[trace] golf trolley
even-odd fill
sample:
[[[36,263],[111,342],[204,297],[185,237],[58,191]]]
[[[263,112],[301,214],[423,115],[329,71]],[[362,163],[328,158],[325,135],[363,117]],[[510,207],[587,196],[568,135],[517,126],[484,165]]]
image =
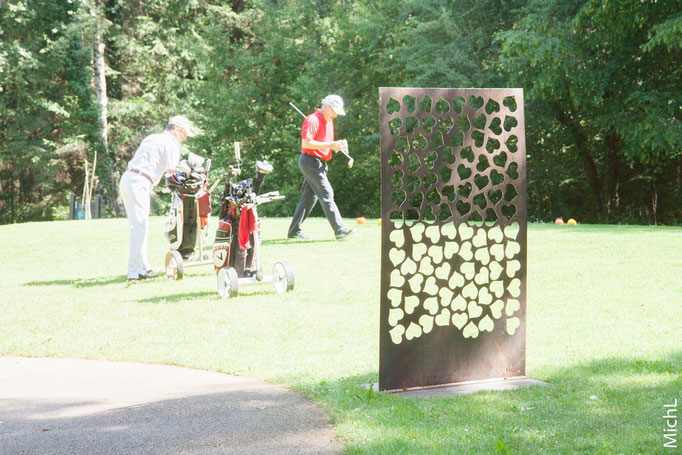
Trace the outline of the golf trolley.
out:
[[[264,177],[274,169],[267,161],[256,161],[256,180],[248,179],[237,182],[233,181],[241,174],[241,160],[239,143],[235,143],[236,167],[230,166],[227,173],[221,175],[221,179],[214,184],[212,189],[226,176],[219,218],[220,220],[213,246],[213,255],[214,265],[217,271],[217,288],[220,296],[226,298],[237,296],[240,287],[257,284],[273,283],[277,293],[284,293],[294,288],[294,273],[290,265],[282,261],[276,263],[271,275],[265,275],[260,260],[261,239],[260,238],[261,222],[257,214],[257,207],[262,204],[286,198],[277,191],[259,194]]]
[[[165,257],[165,273],[168,278],[176,280],[182,279],[185,267],[190,267],[211,264],[212,258],[202,251],[208,234],[209,217],[211,212],[210,193],[207,189],[211,160],[207,161],[206,167],[202,166],[204,159],[190,152],[188,159],[180,161],[174,173],[166,177],[166,183],[171,192],[171,205],[169,217],[165,226],[165,235],[170,245],[170,250]]]

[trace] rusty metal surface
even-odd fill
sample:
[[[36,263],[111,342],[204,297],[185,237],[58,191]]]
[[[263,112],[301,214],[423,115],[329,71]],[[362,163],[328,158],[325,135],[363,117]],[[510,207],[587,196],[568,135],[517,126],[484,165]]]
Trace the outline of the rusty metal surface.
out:
[[[380,88],[380,111],[382,204],[382,257],[379,389],[392,390],[502,377],[524,376],[525,372],[526,252],[527,245],[525,132],[523,94],[522,89],[454,89]]]

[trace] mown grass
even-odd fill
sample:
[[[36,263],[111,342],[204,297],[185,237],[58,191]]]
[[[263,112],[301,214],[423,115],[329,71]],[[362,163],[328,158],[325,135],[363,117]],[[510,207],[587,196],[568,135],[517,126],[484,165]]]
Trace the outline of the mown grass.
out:
[[[280,296],[269,286],[245,289],[237,299],[221,300],[215,291],[215,275],[208,267],[189,269],[184,280],[127,284],[125,277],[128,232],[125,219],[72,222],[33,223],[0,227],[0,238],[5,246],[0,261],[0,354],[91,358],[164,363],[247,375],[298,389],[321,405],[332,418],[349,454],[449,453],[671,453],[663,447],[663,405],[682,399],[682,329],[682,229],[657,227],[530,225],[528,241],[527,376],[548,382],[549,386],[444,399],[407,399],[366,390],[362,385],[378,379],[380,229],[372,219],[345,242],[336,242],[326,221],[310,218],[304,226],[312,241],[284,241],[288,219],[265,219],[263,258],[267,270],[278,260],[288,260],[297,272],[295,292]],[[152,218],[149,253],[160,270],[167,247],[162,235],[163,218]]]

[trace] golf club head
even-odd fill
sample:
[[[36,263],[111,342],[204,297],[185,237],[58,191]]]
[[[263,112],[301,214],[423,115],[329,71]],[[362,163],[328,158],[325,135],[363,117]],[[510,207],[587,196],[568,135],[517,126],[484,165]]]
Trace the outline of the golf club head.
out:
[[[272,172],[273,170],[273,165],[271,164],[266,160],[262,161],[256,161],[256,168],[258,173],[266,175]]]
[[[202,165],[205,160],[204,158],[191,152],[190,152],[187,160],[189,164],[192,168],[196,168]]]

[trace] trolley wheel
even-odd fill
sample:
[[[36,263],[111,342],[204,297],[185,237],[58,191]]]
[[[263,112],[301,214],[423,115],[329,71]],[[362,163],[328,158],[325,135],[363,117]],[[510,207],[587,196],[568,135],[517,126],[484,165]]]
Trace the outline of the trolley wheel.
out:
[[[255,275],[256,281],[260,282],[261,281],[262,281],[264,277],[264,273],[263,268],[262,266],[258,268]]]
[[[179,280],[183,278],[184,272],[183,259],[179,252],[172,250],[167,253],[165,260],[165,273],[167,278],[173,280]]]
[[[273,269],[273,280],[274,286],[277,292],[281,294],[290,291],[294,289],[294,273],[292,267],[286,262],[277,262]]]
[[[217,289],[220,296],[226,298],[236,297],[238,294],[239,283],[237,274],[234,268],[230,267],[223,267],[217,271]]]

